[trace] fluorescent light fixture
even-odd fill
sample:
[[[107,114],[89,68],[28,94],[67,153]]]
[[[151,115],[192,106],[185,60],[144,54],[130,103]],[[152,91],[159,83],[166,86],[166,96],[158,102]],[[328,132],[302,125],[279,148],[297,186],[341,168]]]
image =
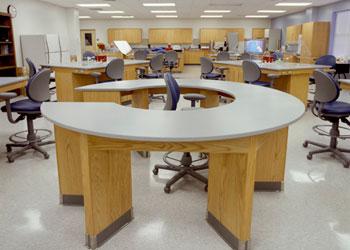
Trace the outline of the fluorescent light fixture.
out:
[[[174,7],[177,5],[174,3],[143,3],[143,6],[148,7]]]
[[[79,19],[90,19],[92,17],[90,16],[79,16]]]
[[[151,10],[151,13],[177,13],[177,11],[175,10]]]
[[[230,10],[204,10],[204,13],[229,13],[232,11]]]
[[[89,7],[87,8],[92,7],[111,7],[111,5],[109,4],[77,4],[77,6],[82,7]]]
[[[135,17],[133,16],[111,16],[111,18],[118,19],[130,19]]]
[[[286,6],[293,7],[308,6],[312,4],[312,2],[280,2],[282,3],[277,3],[276,6]]]
[[[98,13],[103,14],[121,14],[125,12],[123,11],[116,10],[114,11],[98,11]]]
[[[259,10],[256,12],[261,13],[284,13],[287,11],[285,10]]]
[[[245,18],[267,18],[270,16],[266,15],[246,15]]]
[[[199,17],[204,18],[223,18],[223,15],[202,15]]]
[[[176,15],[156,15],[156,18],[178,18],[178,16]]]

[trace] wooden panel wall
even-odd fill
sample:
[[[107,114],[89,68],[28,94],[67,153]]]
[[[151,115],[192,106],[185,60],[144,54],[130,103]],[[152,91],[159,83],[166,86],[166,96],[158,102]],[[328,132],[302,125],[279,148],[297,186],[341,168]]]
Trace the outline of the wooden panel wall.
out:
[[[253,28],[252,31],[252,38],[255,39],[263,39],[265,36],[265,28]]]
[[[238,33],[240,42],[241,41],[244,41],[245,36],[245,32],[244,28],[204,28],[200,30],[200,43],[208,43],[211,41],[224,41],[225,37],[227,37],[227,33],[234,32]]]
[[[174,44],[192,44],[193,40],[192,28],[170,28],[172,29],[166,28],[152,28],[150,29],[149,30],[149,43],[152,44],[165,44],[169,43]]]
[[[299,36],[302,32],[302,25],[301,24],[299,25],[288,26],[287,28],[286,39],[287,44],[288,43],[294,43],[298,42],[298,38]]]
[[[302,57],[312,57],[317,58],[324,55],[328,53],[329,42],[330,26],[330,22],[311,22],[302,24],[302,41],[303,39],[301,54]]]
[[[107,30],[108,34],[108,42],[111,43],[116,40],[123,40],[127,41],[131,44],[138,44],[142,43],[142,29],[136,28],[124,28],[126,29],[120,28],[111,28]]]

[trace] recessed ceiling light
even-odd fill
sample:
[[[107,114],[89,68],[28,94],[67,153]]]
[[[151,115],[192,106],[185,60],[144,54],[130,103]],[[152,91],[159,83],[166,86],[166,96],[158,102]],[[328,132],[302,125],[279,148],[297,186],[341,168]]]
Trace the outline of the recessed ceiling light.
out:
[[[267,18],[270,16],[266,15],[246,15],[245,18]]]
[[[284,13],[287,11],[285,10],[259,10],[256,12],[261,13]]]
[[[301,6],[308,6],[312,4],[312,2],[280,2],[282,3],[277,3],[276,6],[288,6],[293,7],[298,6],[296,7]]]
[[[79,16],[79,19],[90,19],[92,17],[90,16]]]
[[[151,13],[177,13],[177,11],[175,10],[151,10]]]
[[[178,18],[178,16],[176,15],[156,15],[156,18]]]
[[[111,5],[109,4],[77,4],[77,6],[82,7],[111,7]]]
[[[115,10],[117,11],[98,11],[98,13],[103,14],[119,14],[117,13],[121,14],[125,12],[123,11]]]
[[[229,13],[232,11],[230,10],[204,10],[204,13]]]
[[[223,15],[202,15],[199,17],[204,18],[223,18]]]
[[[176,6],[175,3],[143,3],[143,6],[148,7],[172,7]]]
[[[135,17],[133,16],[111,16],[111,18],[118,19],[130,19]]]

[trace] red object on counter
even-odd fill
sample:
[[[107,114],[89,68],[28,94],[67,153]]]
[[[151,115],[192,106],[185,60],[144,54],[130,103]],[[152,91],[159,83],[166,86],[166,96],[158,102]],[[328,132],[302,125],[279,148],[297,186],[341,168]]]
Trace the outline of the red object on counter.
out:
[[[263,63],[272,63],[274,60],[273,56],[263,56]]]
[[[105,55],[97,55],[96,57],[96,61],[99,62],[107,62],[107,56]]]

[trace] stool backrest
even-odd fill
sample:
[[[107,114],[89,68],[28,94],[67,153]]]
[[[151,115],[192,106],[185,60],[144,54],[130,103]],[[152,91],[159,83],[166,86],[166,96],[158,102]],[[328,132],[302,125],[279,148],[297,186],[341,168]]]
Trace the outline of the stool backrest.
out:
[[[123,80],[124,72],[124,60],[119,58],[115,59],[113,59],[113,60],[109,62],[106,68],[106,76],[116,81]]]
[[[162,54],[158,54],[152,58],[150,62],[150,68],[154,71],[161,71],[163,67],[164,63],[164,55]]]
[[[212,72],[214,68],[212,61],[208,58],[206,57],[202,57],[200,58],[201,68],[201,73],[204,74],[208,74]]]
[[[41,102],[48,101],[50,98],[49,90],[50,78],[51,71],[48,69],[44,69],[38,72],[30,78],[26,86],[26,93],[29,99],[36,102]]]
[[[166,103],[164,107],[164,110],[170,110],[174,111],[177,109],[177,105],[180,98],[180,89],[177,82],[171,73],[166,73],[164,76],[165,84],[166,82],[167,94],[167,99]]]
[[[226,61],[230,60],[230,54],[226,51],[220,51],[217,55],[216,60],[219,61]]]
[[[320,103],[327,103],[332,102],[338,99],[340,92],[340,88],[337,82],[332,76],[325,72],[320,70],[316,70],[314,74],[315,79],[316,89],[314,97],[315,102]]]
[[[134,54],[134,58],[137,60],[146,60],[149,53],[148,50],[137,50]]]
[[[29,77],[33,77],[37,72],[36,66],[34,64],[29,58],[25,58],[26,61],[28,65],[29,71]]]
[[[250,83],[252,83],[260,79],[261,75],[261,71],[260,68],[257,63],[256,63],[252,61],[246,60],[242,63],[244,83],[245,82]]]
[[[173,64],[177,63],[178,59],[178,55],[177,52],[172,50],[173,51],[169,51],[165,53],[165,61],[170,64],[173,63]]]

